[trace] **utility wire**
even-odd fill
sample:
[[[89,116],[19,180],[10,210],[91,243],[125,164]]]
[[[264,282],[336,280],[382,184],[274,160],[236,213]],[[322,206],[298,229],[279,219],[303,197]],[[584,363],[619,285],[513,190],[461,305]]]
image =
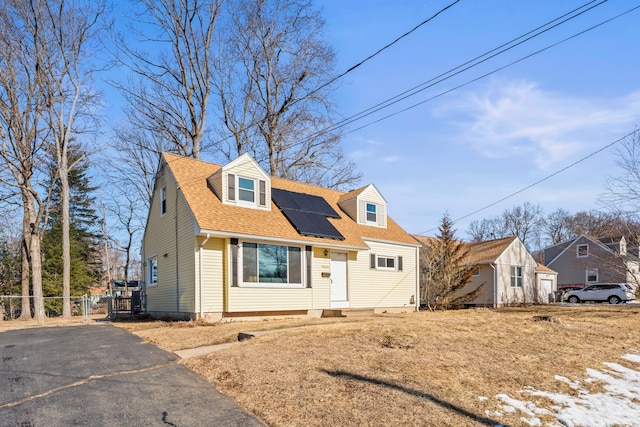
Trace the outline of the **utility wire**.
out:
[[[402,39],[406,37],[415,31],[422,26],[434,19],[441,14],[459,2],[461,0],[457,0],[440,10],[429,18],[420,23],[413,28],[402,35],[398,37],[393,41],[380,49],[355,65],[351,67],[344,72],[338,75],[322,85],[308,93],[306,96],[307,97],[313,94],[343,77],[379,54],[383,51],[395,44]]]
[[[580,10],[593,3],[598,0],[592,0],[573,10],[503,44],[433,78],[416,86],[364,110],[324,129],[319,132],[293,144],[293,146],[299,145],[355,122],[417,94],[487,61],[532,39],[593,9],[609,0],[604,0],[584,10]],[[351,131],[346,134],[362,129],[362,126]],[[581,11],[572,16],[569,16],[577,11]],[[568,17],[560,22],[556,22],[568,16]],[[391,116],[381,118],[383,120]],[[372,123],[376,123],[381,120]]]
[[[290,106],[298,102],[303,99],[307,99],[312,95],[343,77],[395,44],[435,18],[459,2],[461,0],[455,0],[454,2],[446,6],[427,19],[418,24],[413,28],[386,45],[340,74],[332,78],[309,92],[305,95],[292,101],[289,105]],[[260,119],[249,124],[237,132],[242,133],[266,120],[264,119]],[[214,143],[212,145],[216,145],[229,139],[233,138],[233,134]]]
[[[640,4],[628,10],[588,28],[564,39],[543,48],[523,57],[466,82],[428,98],[422,101],[405,108],[356,128],[344,133],[348,134],[367,127],[409,110],[461,88],[485,78],[489,76],[541,53],[595,29],[610,22],[636,10],[640,8]]]
[[[470,213],[460,217],[452,221],[454,223],[467,218],[507,200],[541,183],[546,181],[559,174],[598,154],[631,136],[637,134],[640,130],[637,129],[633,131],[583,157],[576,161],[548,175],[529,185],[506,196],[496,201],[482,207]],[[430,229],[417,234],[421,235],[436,230],[437,227]]]

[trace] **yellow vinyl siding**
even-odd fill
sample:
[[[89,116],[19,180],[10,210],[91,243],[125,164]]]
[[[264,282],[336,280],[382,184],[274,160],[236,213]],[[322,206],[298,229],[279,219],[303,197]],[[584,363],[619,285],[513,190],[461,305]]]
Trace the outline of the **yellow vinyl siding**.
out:
[[[216,195],[220,200],[224,200],[223,198],[226,194],[224,190],[222,175],[223,176],[221,169],[213,175],[209,181],[213,188],[213,190]]]
[[[194,236],[194,220],[182,196],[179,192],[169,169],[164,166],[162,174],[156,183],[144,239],[145,281],[148,281],[148,258],[156,255],[158,266],[158,282],[157,286],[147,288],[147,311],[169,311],[192,312],[195,304],[194,295],[194,267],[195,263]],[[166,213],[160,216],[160,195],[161,189],[166,187]],[[176,248],[176,197],[178,208],[178,221],[177,225],[179,240]],[[176,264],[176,249],[178,250],[178,264]]]
[[[377,215],[381,215],[382,223],[378,222],[378,226],[386,227],[386,213],[387,209],[386,206],[386,202],[374,186],[371,185],[358,195],[358,216],[363,214],[362,210],[359,208],[361,203],[372,203],[377,205]],[[367,224],[366,217],[362,218],[358,218],[357,222],[363,224]],[[366,216],[366,210],[364,213]]]
[[[224,287],[223,279],[224,275],[224,256],[225,241],[221,239],[210,238],[202,249],[201,260],[202,258],[202,268],[200,269],[199,262],[200,256],[196,257],[196,272],[202,272],[201,285],[203,286],[202,291],[202,311],[205,313],[222,313],[224,297],[223,293]],[[204,237],[200,237],[199,242],[204,241]],[[198,294],[195,298],[199,300],[200,296]]]
[[[304,310],[312,309],[312,289],[306,288],[268,288],[246,287],[229,287],[229,312],[260,311]]]
[[[330,308],[331,304],[331,280],[327,277],[322,278],[322,273],[330,273],[330,250],[325,258],[324,253],[325,249],[320,247],[314,247],[313,251],[312,272],[313,308],[316,309]]]
[[[415,300],[420,296],[416,294],[416,248],[375,242],[367,242],[370,247],[370,251],[350,252],[348,268],[348,294],[351,308],[406,307],[411,307],[411,296]],[[390,271],[370,269],[370,253],[389,256],[403,256],[403,271]]]

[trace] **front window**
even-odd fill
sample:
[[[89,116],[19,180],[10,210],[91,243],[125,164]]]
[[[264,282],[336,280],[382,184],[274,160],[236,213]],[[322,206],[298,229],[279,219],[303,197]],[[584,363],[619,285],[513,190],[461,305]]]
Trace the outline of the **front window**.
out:
[[[366,210],[367,222],[370,222],[377,223],[377,217],[376,206],[375,204],[367,203],[366,206]]]
[[[158,277],[158,271],[157,256],[156,258],[155,256],[148,259],[148,264],[147,262],[148,268],[148,285],[146,286],[155,286],[157,285]]]
[[[255,203],[255,180],[239,177],[238,180],[238,200],[251,203]]]
[[[598,282],[598,270],[596,269],[590,269],[586,270],[586,282]]]
[[[511,287],[523,287],[523,283],[522,268],[521,266],[511,266]]]
[[[587,257],[589,256],[589,249],[588,244],[579,244],[581,245],[577,245],[577,256],[578,258]]]
[[[243,272],[242,279],[245,284],[289,284],[302,285],[302,252],[300,247],[269,244],[262,244],[247,242],[242,243],[242,264]]]

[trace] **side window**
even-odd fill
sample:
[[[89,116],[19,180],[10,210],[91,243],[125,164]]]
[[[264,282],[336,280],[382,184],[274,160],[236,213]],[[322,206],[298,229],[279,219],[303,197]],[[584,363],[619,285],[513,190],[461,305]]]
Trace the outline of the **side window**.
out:
[[[510,270],[511,276],[511,287],[522,287],[523,285],[522,268],[521,266],[511,266]]]
[[[153,286],[157,286],[158,276],[158,270],[157,257],[155,256],[148,259],[147,264],[147,286],[149,287]]]
[[[586,272],[586,282],[597,282],[598,280],[598,270],[596,269],[587,269]]]
[[[402,256],[389,256],[373,254],[370,254],[370,269],[380,270],[397,271],[403,271],[403,260]]]
[[[577,245],[577,250],[576,248],[578,258],[588,257],[589,255],[589,248],[588,244],[579,244],[581,245]]]
[[[160,212],[161,216],[165,215],[167,211],[167,192],[166,187],[162,187],[160,192],[161,200],[160,208]]]
[[[369,222],[378,224],[377,223],[377,207],[376,205],[371,203],[367,203],[366,206],[366,221]]]

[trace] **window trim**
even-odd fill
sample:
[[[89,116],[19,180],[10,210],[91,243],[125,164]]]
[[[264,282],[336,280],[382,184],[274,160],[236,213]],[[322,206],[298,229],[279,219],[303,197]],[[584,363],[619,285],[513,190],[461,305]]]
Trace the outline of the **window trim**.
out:
[[[163,217],[167,212],[167,187],[165,186],[161,188],[160,193],[160,216]]]
[[[524,268],[520,265],[511,265],[510,268],[510,282],[511,288],[523,288],[524,283],[523,279],[524,275],[523,272]]]
[[[236,189],[237,193],[236,196],[236,202],[240,205],[257,206],[257,193],[256,188],[257,184],[256,179],[246,177],[237,175]],[[251,193],[253,201],[245,200],[241,199],[241,192]],[[248,189],[241,186],[241,180],[247,181],[252,183],[252,189]]]
[[[256,288],[274,288],[297,289],[303,289],[307,288],[307,264],[306,247],[303,245],[291,244],[287,244],[283,242],[277,242],[254,240],[238,240],[237,263],[237,284],[233,287]],[[259,282],[259,245],[268,245],[285,247],[287,254],[287,280],[289,279],[290,271],[290,262],[289,258],[290,254],[289,248],[295,248],[299,249],[300,261],[300,283]],[[243,251],[245,243],[256,244],[256,257],[258,281],[254,282],[244,282],[244,255]]]
[[[376,254],[370,253],[370,269],[381,271],[402,271],[402,256],[396,255]],[[393,260],[393,267],[380,267],[379,263],[381,259],[389,260]],[[383,264],[388,265],[388,261]]]
[[[365,223],[369,225],[378,225],[378,206],[376,203],[366,202],[365,200]],[[370,220],[369,217],[370,213],[371,214],[376,218],[374,220]],[[369,211],[369,206],[373,206],[373,211]]]
[[[590,283],[595,284],[599,282],[599,273],[598,268],[589,268],[585,269],[585,283]],[[595,272],[595,280],[591,281],[589,279],[589,272]]]
[[[149,288],[158,286],[158,259],[157,255],[153,255],[147,258],[146,278],[147,282],[146,287]],[[152,282],[153,273],[152,272],[152,268],[155,263],[155,271],[156,281]]]
[[[585,244],[578,244],[576,247],[576,257],[579,258],[585,258],[589,257],[589,244],[587,243]],[[586,249],[586,253],[582,255],[581,254],[581,247],[587,248]]]

